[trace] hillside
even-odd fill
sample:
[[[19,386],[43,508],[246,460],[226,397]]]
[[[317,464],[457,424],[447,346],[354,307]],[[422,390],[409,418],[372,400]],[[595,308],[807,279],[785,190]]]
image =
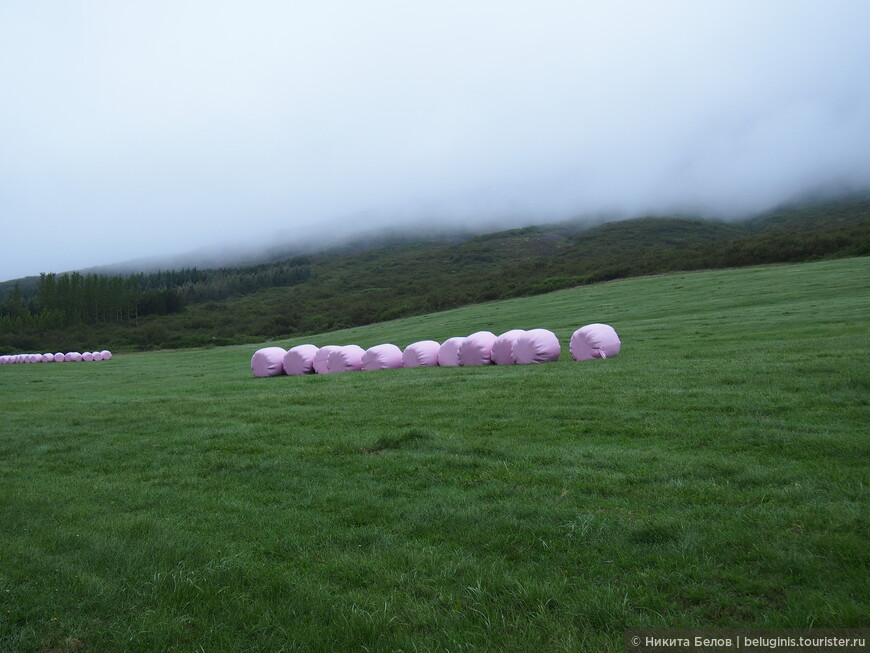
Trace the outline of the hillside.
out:
[[[406,344],[424,338],[444,339],[478,330],[544,327],[555,332],[563,347],[559,362],[540,365],[410,369],[254,379],[248,361],[260,343],[208,349],[123,353],[101,363],[3,366],[0,370],[0,651],[398,651],[623,652],[625,628],[862,628],[870,611],[867,462],[870,446],[866,433],[870,347],[870,258],[673,274],[603,283],[276,342],[272,344]],[[574,363],[566,350],[573,329],[596,320],[613,324],[623,342],[620,356]]]
[[[6,351],[61,350],[103,346],[144,349],[227,344],[349,327],[498,299],[531,295],[595,282],[681,270],[711,269],[767,263],[793,262],[870,254],[870,199],[860,198],[792,207],[735,223],[690,218],[648,217],[592,226],[580,221],[523,228],[472,237],[467,234],[443,234],[417,238],[407,234],[380,235],[278,261],[244,267],[206,270],[188,269],[136,276],[139,291],[125,310],[99,311],[97,299],[81,301],[95,306],[91,312],[69,310],[52,321],[40,315],[39,296],[24,292],[12,310],[8,299],[0,319],[0,348]],[[99,318],[111,311],[114,322]]]

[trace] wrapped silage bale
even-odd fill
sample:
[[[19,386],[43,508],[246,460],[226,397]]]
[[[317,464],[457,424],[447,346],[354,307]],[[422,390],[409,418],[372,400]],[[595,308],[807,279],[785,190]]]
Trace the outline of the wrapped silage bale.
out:
[[[459,348],[458,356],[460,365],[465,366],[477,366],[488,365],[492,363],[491,355],[492,349],[497,337],[492,332],[486,331],[480,331],[467,336]]]
[[[328,373],[328,357],[331,352],[339,348],[339,346],[333,345],[329,345],[319,348],[314,358],[312,365],[315,373],[322,374]]]
[[[338,373],[361,370],[362,366],[362,359],[365,352],[360,346],[351,344],[338,347],[329,353],[327,360],[327,373]]]
[[[315,357],[318,352],[318,347],[310,344],[301,344],[293,347],[286,352],[283,361],[284,372],[289,375],[302,375],[314,372],[313,366]]]
[[[82,360],[87,362],[91,362],[95,359],[92,352],[84,352],[82,355]]]
[[[392,369],[397,369],[403,367],[403,354],[400,348],[393,344],[386,343],[374,346],[366,350],[362,358],[362,370],[366,371]]]
[[[54,361],[57,362],[64,362],[65,360],[65,356],[62,352],[58,352],[54,354]]]
[[[45,353],[43,354],[42,355],[42,361],[45,362],[54,362],[54,355],[50,353]]]
[[[574,360],[580,361],[596,358],[610,358],[619,354],[621,347],[621,343],[616,332],[611,325],[595,323],[585,326],[575,331],[570,342],[570,352]]]
[[[437,366],[439,354],[441,347],[439,343],[433,340],[426,340],[409,344],[405,349],[402,355],[403,361],[403,367],[409,368],[414,367],[418,367]]]
[[[444,342],[439,349],[438,362],[438,366],[460,366],[459,355],[459,349],[466,337],[451,337]]]
[[[70,362],[82,362],[82,354],[78,352],[68,352],[65,356],[65,361]]]
[[[512,357],[517,364],[533,364],[557,361],[561,352],[561,347],[557,336],[551,331],[539,328],[527,331],[520,336],[514,344],[512,350]]]
[[[492,347],[491,354],[492,362],[498,365],[512,364],[515,362],[512,355],[512,349],[514,344],[521,335],[525,333],[525,330],[517,329],[506,331],[497,337]]]
[[[102,352],[98,351],[97,352],[93,352],[93,361],[99,361],[103,360],[103,357]]]
[[[103,361],[104,360],[110,360],[112,357],[112,352],[108,350],[102,350],[101,352]]]
[[[286,352],[282,347],[266,347],[258,350],[254,353],[251,359],[251,368],[255,377],[268,377],[281,375],[284,373],[283,366],[283,359]]]

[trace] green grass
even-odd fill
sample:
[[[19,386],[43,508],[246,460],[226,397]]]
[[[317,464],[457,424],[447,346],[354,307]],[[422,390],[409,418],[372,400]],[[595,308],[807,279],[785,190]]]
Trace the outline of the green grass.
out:
[[[315,344],[373,344],[465,335],[478,329],[551,328],[564,342],[561,362],[536,366],[419,369],[321,376],[254,379],[248,367],[257,345],[123,355],[103,363],[0,367],[0,649],[4,651],[621,651],[623,628],[664,626],[863,627],[868,626],[868,397],[870,393],[870,260],[861,258],[808,264],[682,274],[614,282],[445,312],[310,338]],[[613,324],[624,343],[621,356],[604,361],[572,362],[566,346],[573,329],[596,320]]]

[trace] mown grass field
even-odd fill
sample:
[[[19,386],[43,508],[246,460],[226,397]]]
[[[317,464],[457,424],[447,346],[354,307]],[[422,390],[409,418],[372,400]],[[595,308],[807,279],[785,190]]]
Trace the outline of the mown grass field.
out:
[[[561,362],[537,366],[419,369],[304,377],[252,378],[248,359],[259,345],[117,356],[107,363],[3,366],[0,372],[0,651],[621,651],[623,628],[666,626],[867,627],[870,612],[868,506],[870,357],[870,258],[817,263],[671,275],[607,283],[317,336],[314,344],[399,344],[488,330],[546,327],[564,342]],[[605,361],[571,362],[566,346],[573,329],[598,320],[614,325],[623,341],[622,355]]]

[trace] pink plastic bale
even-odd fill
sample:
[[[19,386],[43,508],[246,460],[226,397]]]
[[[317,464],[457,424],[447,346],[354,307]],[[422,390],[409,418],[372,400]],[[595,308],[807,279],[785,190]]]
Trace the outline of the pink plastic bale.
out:
[[[90,362],[94,360],[94,356],[92,352],[84,352],[82,355],[83,362],[84,361]]]
[[[315,357],[318,352],[318,348],[310,344],[304,344],[295,346],[288,350],[285,355],[283,361],[283,366],[285,374],[290,375],[302,375],[314,372],[313,365]]]
[[[498,336],[492,347],[491,356],[493,363],[500,365],[512,364],[515,362],[512,355],[512,349],[518,338],[526,332],[523,330],[516,329],[510,330]]]
[[[491,352],[494,344],[497,338],[494,334],[488,331],[480,331],[472,334],[467,337],[459,348],[459,361],[461,366],[475,366],[488,365],[492,363]]]
[[[49,353],[46,353],[42,354],[42,362],[54,362],[54,355]]]
[[[251,359],[251,368],[255,377],[268,377],[281,375],[284,373],[283,366],[283,359],[286,352],[282,347],[267,347],[258,350],[254,353]]]
[[[65,360],[65,356],[62,352],[58,352],[54,354],[54,361],[57,362],[64,362]]]
[[[93,352],[93,360],[95,361],[99,361],[103,360],[102,353],[100,352]]]
[[[71,361],[74,362],[81,362],[82,360],[82,354],[78,352],[71,352],[70,357],[71,355]]]
[[[327,345],[319,349],[314,357],[312,366],[315,373],[324,374],[328,372],[327,366],[329,354],[339,348],[339,346],[333,345]]]
[[[409,368],[414,367],[437,366],[439,353],[441,346],[439,343],[433,340],[426,340],[413,343],[407,346],[403,353],[403,367]]]
[[[376,370],[395,369],[403,367],[403,354],[400,348],[393,344],[380,344],[372,347],[366,350],[362,358],[362,370],[367,371]]]
[[[452,337],[447,340],[441,345],[438,356],[438,366],[460,366],[459,355],[459,350],[466,337]]]
[[[111,351],[107,350],[102,350],[101,352],[103,361],[104,360],[109,360],[113,357]]]
[[[526,332],[519,337],[513,346],[512,353],[514,361],[518,364],[533,364],[557,361],[561,352],[561,347],[557,336],[552,332],[546,329],[534,329]]]
[[[596,323],[582,327],[573,333],[570,343],[570,352],[574,360],[580,361],[596,358],[610,358],[619,354],[621,347],[621,343],[615,330],[609,325]]]
[[[358,371],[362,369],[362,359],[365,352],[362,348],[356,345],[346,345],[337,348],[329,353],[327,360],[327,373],[337,373],[353,371]]]

